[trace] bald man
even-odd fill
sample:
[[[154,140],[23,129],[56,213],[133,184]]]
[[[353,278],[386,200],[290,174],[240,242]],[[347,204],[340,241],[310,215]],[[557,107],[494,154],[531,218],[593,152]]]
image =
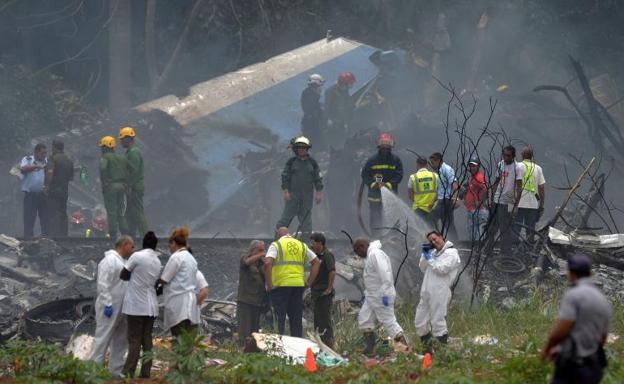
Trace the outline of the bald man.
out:
[[[289,235],[287,227],[279,227],[276,233],[276,239],[267,250],[264,266],[265,279],[271,302],[277,317],[279,334],[284,334],[286,314],[288,316],[291,336],[302,337],[303,295],[305,288],[311,286],[319,272],[320,262],[315,253],[304,243]],[[304,268],[307,261],[311,266],[310,274],[306,282]]]

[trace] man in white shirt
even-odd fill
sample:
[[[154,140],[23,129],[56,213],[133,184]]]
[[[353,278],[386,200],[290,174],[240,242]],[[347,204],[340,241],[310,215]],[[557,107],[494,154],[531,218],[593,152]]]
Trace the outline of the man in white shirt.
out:
[[[420,293],[420,301],[417,307],[414,322],[417,333],[425,347],[425,352],[431,352],[430,340],[432,336],[445,345],[448,340],[448,330],[446,320],[448,306],[452,296],[451,287],[455,280],[461,266],[461,262],[458,251],[454,247],[452,242],[446,241],[440,233],[435,230],[427,234],[427,239],[430,243],[428,247],[423,248],[419,264],[420,268],[424,275]]]
[[[490,202],[492,216],[489,223],[486,238],[487,243],[484,248],[486,253],[491,251],[496,241],[500,238],[500,249],[501,255],[508,255],[511,251],[513,243],[513,218],[517,213],[519,200],[520,200],[522,188],[522,180],[524,173],[523,168],[515,160],[516,152],[514,146],[505,146],[502,151],[503,159],[498,165],[497,170],[496,179],[492,186],[493,195]]]
[[[126,320],[122,313],[124,297],[126,291],[127,283],[120,279],[121,272],[125,266],[125,261],[132,253],[134,246],[133,240],[128,236],[122,236],[115,242],[115,249],[107,251],[98,265],[97,276],[97,297],[95,305],[96,327],[94,341],[91,352],[90,360],[103,364],[107,350],[111,347],[108,367],[111,374],[115,377],[121,376],[127,344]]]
[[[132,378],[135,374],[142,348],[144,355],[152,350],[152,331],[154,322],[158,315],[158,303],[156,295],[155,285],[160,275],[162,266],[156,251],[158,240],[154,232],[148,231],[143,238],[143,249],[131,255],[120,275],[121,280],[128,280],[128,286],[124,298],[122,312],[127,316],[127,324],[128,354],[123,370],[124,377]],[[142,362],[140,373],[140,378],[149,378],[152,362],[150,358]]]
[[[303,332],[302,326],[303,310],[303,294],[306,287],[310,287],[317,277],[320,265],[320,261],[314,252],[309,249],[307,245],[297,239],[290,236],[286,227],[280,227],[276,234],[276,241],[272,243],[267,251],[264,264],[265,279],[270,296],[271,304],[276,312],[279,334],[285,334],[285,319],[288,314],[291,336],[301,337]],[[306,262],[311,265],[311,272],[306,281],[304,269]]]
[[[523,161],[519,163],[523,170],[524,174],[522,180],[522,194],[518,206],[518,212],[515,218],[515,222],[516,228],[514,232],[519,235],[524,226],[526,229],[526,238],[533,242],[533,235],[532,231],[534,231],[537,223],[543,214],[544,210],[545,192],[545,180],[542,168],[534,162],[534,156],[533,149],[528,146],[522,149],[522,155]]]
[[[33,155],[25,156],[21,161],[20,166],[20,170],[22,174],[22,184],[21,189],[24,194],[23,207],[23,213],[24,237],[34,237],[34,226],[38,215],[41,231],[41,236],[47,235],[48,230],[47,226],[48,222],[46,204],[46,199],[44,195],[45,177],[45,170],[47,163],[47,149],[44,144],[40,143],[35,146]]]

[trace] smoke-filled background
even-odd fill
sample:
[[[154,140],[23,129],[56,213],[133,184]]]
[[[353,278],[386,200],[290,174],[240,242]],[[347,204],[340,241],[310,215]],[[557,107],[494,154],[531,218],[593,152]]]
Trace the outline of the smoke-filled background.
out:
[[[332,85],[337,72],[369,73],[360,68],[372,65],[364,54],[360,62],[334,60],[288,76],[295,86],[263,88],[265,109],[227,121],[210,116],[191,127],[161,111],[167,108],[167,95],[187,97],[195,85],[325,38],[329,29],[333,37],[343,36],[365,44],[365,48],[400,51],[402,64],[389,75],[388,99],[393,112],[374,128],[393,131],[397,141],[395,152],[403,159],[406,175],[398,194],[406,200],[407,176],[415,171],[415,157],[409,150],[425,155],[444,150],[446,160],[465,175],[466,137],[478,138],[496,102],[489,128],[499,134],[485,137],[476,148],[491,173],[503,144],[532,145],[547,179],[546,216],[556,208],[582,168],[592,156],[598,156],[599,170],[607,176],[604,198],[598,209],[606,219],[593,218],[592,227],[611,233],[623,225],[620,204],[623,173],[621,147],[594,124],[590,129],[567,99],[560,92],[533,92],[536,85],[564,85],[583,115],[590,113],[570,58],[580,62],[596,98],[607,109],[617,126],[624,125],[624,103],[618,103],[624,92],[624,3],[617,1],[493,1],[347,0],[343,1],[211,0],[160,1],[154,0],[4,0],[0,2],[0,129],[2,133],[0,144],[0,232],[19,235],[21,216],[19,182],[8,172],[40,140],[47,142],[59,135],[66,138],[66,151],[89,172],[89,181],[70,191],[70,210],[95,208],[102,201],[97,178],[98,138],[105,134],[114,134],[120,126],[134,125],[146,156],[146,212],[150,226],[163,233],[176,224],[190,224],[196,235],[219,236],[270,234],[281,211],[279,171],[288,157],[287,140],[299,131],[299,115],[290,120],[290,130],[279,130],[255,117],[281,113],[266,106],[280,100],[296,109],[308,74],[319,71]],[[359,180],[359,166],[375,151],[372,125],[363,117],[354,135],[330,152],[312,148],[322,167],[330,196],[312,214],[317,229],[359,231],[355,214],[355,190]],[[217,104],[238,92],[236,82],[226,83],[216,94],[203,90]],[[476,101],[476,111],[465,124],[464,137],[455,131],[465,122],[457,105],[460,99],[469,112]],[[455,213],[460,236],[466,234],[462,207]],[[450,94],[432,77],[453,88],[458,96],[447,110]],[[132,109],[145,104],[163,106],[158,110]],[[235,169],[220,165],[222,159],[236,161]],[[364,86],[368,78],[359,78],[354,91]],[[265,76],[281,76],[287,67]],[[613,137],[618,138],[621,131],[613,129]]]

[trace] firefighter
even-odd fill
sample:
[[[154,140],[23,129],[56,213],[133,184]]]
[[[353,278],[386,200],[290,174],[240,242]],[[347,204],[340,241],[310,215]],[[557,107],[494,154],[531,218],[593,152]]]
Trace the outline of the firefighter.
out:
[[[106,136],[101,138],[99,145],[101,147],[102,155],[100,161],[100,178],[105,207],[107,212],[108,232],[110,237],[115,238],[118,233],[126,233],[127,229],[124,217],[124,205],[126,188],[127,170],[127,165],[126,158],[122,155],[115,153],[116,142],[112,136]]]
[[[133,127],[125,127],[120,129],[119,134],[119,138],[123,147],[127,149],[126,156],[128,169],[127,176],[127,206],[125,214],[125,219],[127,223],[128,233],[132,236],[143,236],[147,231],[147,224],[144,213],[143,201],[144,191],[144,166],[142,153],[140,149],[135,146],[135,139],[136,135]]]
[[[349,127],[354,107],[354,104],[349,93],[350,89],[356,80],[354,75],[350,72],[343,72],[338,77],[337,82],[326,90],[324,103],[327,120],[328,135],[333,143],[343,143]]]
[[[320,101],[322,84],[325,82],[322,76],[318,74],[311,74],[308,79],[308,85],[301,95],[301,106],[303,111],[303,115],[301,123],[302,127],[302,133],[316,143],[317,147],[322,141],[322,131],[324,128],[324,113]]]
[[[311,221],[311,212],[313,199],[318,205],[321,201],[323,196],[323,185],[318,164],[308,153],[311,147],[310,142],[305,136],[299,136],[292,141],[292,149],[296,155],[288,160],[282,173],[282,184],[283,196],[285,203],[283,214],[277,223],[276,228],[284,227],[288,227],[295,216],[297,216],[299,221],[302,233],[310,234],[312,226]]]
[[[398,186],[403,177],[403,167],[400,158],[392,153],[392,149],[394,146],[394,139],[390,133],[381,133],[377,141],[378,153],[370,157],[365,164],[361,171],[361,176],[362,182],[360,187],[358,205],[361,206],[361,197],[364,186],[368,187],[369,214],[371,231],[382,226],[382,201],[381,188],[387,188],[397,194]]]

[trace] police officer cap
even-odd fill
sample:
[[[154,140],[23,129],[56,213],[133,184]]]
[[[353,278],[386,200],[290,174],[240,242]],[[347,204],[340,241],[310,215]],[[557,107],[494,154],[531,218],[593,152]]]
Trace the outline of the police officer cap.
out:
[[[590,257],[588,255],[581,253],[574,253],[569,256],[568,261],[568,268],[570,272],[588,272],[591,270],[591,266],[592,262]]]

